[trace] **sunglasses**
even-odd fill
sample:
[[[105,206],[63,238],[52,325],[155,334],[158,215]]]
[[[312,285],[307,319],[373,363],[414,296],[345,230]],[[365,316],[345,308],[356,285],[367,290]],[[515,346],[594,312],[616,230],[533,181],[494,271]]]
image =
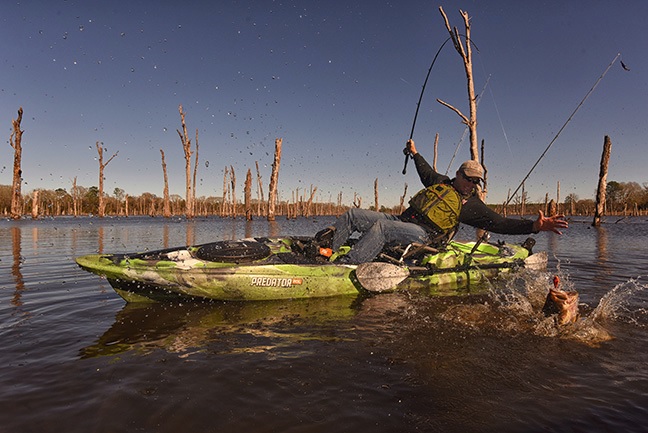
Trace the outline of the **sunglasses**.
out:
[[[460,172],[463,178],[476,185],[479,185],[481,181],[481,179],[477,178],[469,177],[464,174],[466,173]]]

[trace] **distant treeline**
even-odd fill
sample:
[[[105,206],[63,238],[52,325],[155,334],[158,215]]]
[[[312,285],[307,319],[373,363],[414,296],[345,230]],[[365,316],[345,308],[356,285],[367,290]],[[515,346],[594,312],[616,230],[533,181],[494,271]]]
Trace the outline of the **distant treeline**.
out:
[[[41,189],[23,195],[23,215],[41,217],[87,215],[97,215],[99,203],[99,190],[96,186],[88,187],[76,186],[76,198],[63,188],[52,190]],[[606,215],[648,215],[648,183],[642,186],[635,182],[628,183],[611,181],[606,186]],[[121,188],[115,188],[112,195],[104,194],[105,214],[112,216],[163,216],[163,198],[151,193],[144,193],[138,196],[129,196]],[[232,201],[219,197],[196,197],[195,205],[195,216],[218,216],[229,217],[246,216],[246,211],[257,217],[265,217],[267,213],[267,202],[252,199],[247,205],[243,202]],[[306,197],[294,193],[292,201],[280,201],[277,205],[276,214],[291,218],[300,216],[339,215],[351,207],[343,204],[340,193],[337,203],[320,203]],[[516,197],[505,209],[503,204],[490,206],[500,213],[508,215],[524,215],[533,214],[540,210],[549,213],[550,203],[527,202],[526,198]],[[557,212],[577,216],[594,215],[595,203],[593,199],[579,199],[577,195],[569,194],[562,203],[555,204]],[[7,185],[0,185],[0,215],[9,216],[10,212],[12,188]],[[171,215],[185,215],[185,201],[180,195],[170,195]],[[402,212],[402,205],[389,208],[381,206],[379,211],[396,214]],[[375,209],[375,205],[368,208]]]

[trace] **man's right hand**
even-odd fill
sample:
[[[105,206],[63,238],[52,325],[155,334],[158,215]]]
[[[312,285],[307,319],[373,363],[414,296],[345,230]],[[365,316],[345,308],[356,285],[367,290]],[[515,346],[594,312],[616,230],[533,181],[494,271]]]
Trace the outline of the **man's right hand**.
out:
[[[406,149],[412,156],[416,154],[417,154],[417,152],[414,141],[415,140],[409,139],[406,144]]]

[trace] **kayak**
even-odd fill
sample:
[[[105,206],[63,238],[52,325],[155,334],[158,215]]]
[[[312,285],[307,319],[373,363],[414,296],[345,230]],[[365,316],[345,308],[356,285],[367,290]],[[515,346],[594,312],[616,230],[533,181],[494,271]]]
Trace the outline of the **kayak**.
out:
[[[276,300],[327,297],[399,290],[424,290],[433,295],[455,295],[470,292],[475,283],[523,268],[541,269],[547,266],[546,252],[532,254],[533,239],[529,238],[522,246],[506,243],[466,242],[451,241],[442,250],[414,244],[404,248],[394,247],[382,252],[374,262],[357,265],[336,263],[337,259],[349,251],[350,246],[343,246],[329,258],[306,253],[304,247],[313,239],[304,237],[286,237],[282,238],[254,238],[231,241],[220,241],[203,244],[138,253],[116,254],[95,254],[78,257],[75,261],[82,269],[106,278],[117,293],[128,302],[156,301],[180,297],[213,300],[236,301]]]

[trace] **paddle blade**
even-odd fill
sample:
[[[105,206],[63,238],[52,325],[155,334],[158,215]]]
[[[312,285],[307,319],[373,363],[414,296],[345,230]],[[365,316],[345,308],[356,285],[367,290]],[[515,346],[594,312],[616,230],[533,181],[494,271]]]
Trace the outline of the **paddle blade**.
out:
[[[394,290],[398,284],[405,280],[410,274],[406,268],[396,265],[388,263],[376,262],[371,262],[358,265],[356,269],[356,277],[361,286],[368,291],[377,293]]]
[[[545,270],[547,267],[548,258],[546,252],[542,251],[531,255],[524,260],[524,264],[525,268],[540,271]]]

